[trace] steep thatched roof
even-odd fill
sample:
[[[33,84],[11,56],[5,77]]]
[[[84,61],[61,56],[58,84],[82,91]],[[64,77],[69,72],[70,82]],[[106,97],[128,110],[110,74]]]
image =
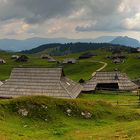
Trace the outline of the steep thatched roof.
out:
[[[0,97],[15,97],[22,96],[41,95],[50,96],[64,98],[76,98],[79,94],[81,92],[82,86],[79,84],[69,79],[64,76],[62,68],[14,68],[12,72],[9,80],[4,84],[0,87]]]
[[[3,83],[0,81],[0,85],[1,87]]]
[[[91,91],[95,90],[98,84],[111,84],[113,83],[116,84],[114,83],[118,84],[119,90],[124,91],[129,91],[134,90],[138,88],[138,86],[131,81],[127,76],[126,74],[123,74],[119,72],[97,72],[93,78],[91,80],[87,81],[83,84],[83,91]]]

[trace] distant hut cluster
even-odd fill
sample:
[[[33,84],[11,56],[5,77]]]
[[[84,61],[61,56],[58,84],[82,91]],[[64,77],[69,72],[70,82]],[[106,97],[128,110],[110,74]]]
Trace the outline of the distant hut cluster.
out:
[[[19,55],[12,55],[11,58],[12,59],[16,61],[17,62],[27,62],[29,58],[25,55],[17,56]]]
[[[0,64],[6,64],[6,61],[4,59],[0,59]]]
[[[83,91],[90,92],[88,91],[101,90],[113,90],[126,91],[130,91],[137,90],[138,88],[138,86],[129,79],[126,74],[123,74],[119,72],[115,71],[113,72],[96,72],[95,76],[93,76],[93,78],[88,81],[87,81],[82,84],[83,86]]]
[[[57,62],[52,56],[45,54],[46,55],[42,55],[41,58],[41,59],[45,59],[49,62]]]
[[[98,56],[95,54],[90,53],[92,52],[86,52],[88,53],[84,53],[78,57],[80,58],[78,59],[86,59],[90,58],[94,56]]]
[[[74,64],[78,61],[76,59],[72,58],[67,58],[63,60],[63,64]]]
[[[112,56],[108,56],[107,58],[112,60],[112,62],[116,64],[120,64],[121,63],[125,61],[123,60],[127,58],[126,57],[124,54],[120,53],[119,54],[117,53],[113,54]]]

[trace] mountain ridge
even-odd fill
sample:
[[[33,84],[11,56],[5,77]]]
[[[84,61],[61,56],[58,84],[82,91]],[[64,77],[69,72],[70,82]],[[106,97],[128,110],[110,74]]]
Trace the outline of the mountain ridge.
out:
[[[137,45],[131,45],[127,44],[123,41],[117,42],[115,41],[116,39],[122,37],[120,36],[121,37],[113,36],[100,36],[100,37],[88,39],[77,39],[61,38],[47,38],[35,37],[22,40],[12,39],[0,39],[0,50],[12,51],[16,51],[16,52],[25,50],[29,50],[37,47],[44,44],[61,43],[61,44],[70,43],[74,43],[78,42],[85,43],[106,43],[117,44],[129,46],[135,47],[139,47],[140,45],[138,45],[138,40],[131,38],[129,39],[133,40],[131,39],[135,40],[135,41]],[[121,38],[125,40],[125,38],[123,37]]]
[[[127,36],[120,36],[116,38],[109,43],[113,44],[124,45],[126,46],[135,47],[135,48],[140,47],[140,42],[137,40],[133,38],[131,38]]]

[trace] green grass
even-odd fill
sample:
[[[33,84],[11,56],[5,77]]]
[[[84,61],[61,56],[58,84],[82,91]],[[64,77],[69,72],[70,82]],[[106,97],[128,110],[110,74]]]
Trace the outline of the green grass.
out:
[[[0,100],[0,140],[66,140],[105,140],[115,140],[117,139],[122,140],[126,139],[139,140],[140,138],[139,134],[140,130],[140,117],[139,113],[140,111],[139,107],[121,107],[115,106],[117,103],[122,104],[134,104],[130,101],[135,101],[139,98],[129,93],[122,93],[108,92],[104,93],[98,92],[95,94],[84,94],[80,95],[80,99],[72,100],[68,100],[56,99],[44,97],[35,97],[21,98],[9,100]],[[117,68],[121,71],[127,73],[132,79],[140,77],[140,61],[134,57],[139,54],[127,54],[128,57],[124,63],[116,65],[111,62],[111,60],[107,60],[106,57],[109,53],[102,50],[97,50],[95,51],[91,51],[99,55],[92,58],[80,61],[76,64],[64,65],[64,69],[65,75],[74,80],[78,81],[82,78],[86,80],[91,79],[91,74],[102,66],[102,64],[92,61],[103,61],[108,63],[108,66],[103,70],[111,71]],[[8,62],[4,65],[0,65],[0,80],[8,79],[11,72],[12,68],[17,67],[56,67],[59,65],[55,63],[49,63],[45,60],[40,59],[40,55],[29,55],[29,61],[26,63],[18,63],[11,59],[11,54],[6,53],[2,52],[4,53],[0,53],[0,57],[6,60]],[[80,53],[75,54],[71,54],[67,56],[57,57],[55,58],[62,61],[63,59],[68,57],[73,58],[79,58]],[[25,107],[29,112],[28,116],[24,117],[18,113],[19,109],[24,109]],[[87,119],[80,115],[82,111],[91,113],[93,117]],[[69,117],[66,112],[67,109],[71,109],[72,112]],[[42,108],[42,104],[43,105],[47,106],[47,109]]]
[[[73,80],[78,81],[81,79],[87,80],[91,78],[92,77],[92,73],[94,72],[102,66],[102,64],[94,62],[91,62],[81,61],[75,64],[68,64],[64,65],[64,71],[67,76]]]
[[[102,93],[101,92],[86,94],[88,93],[82,93],[79,98],[87,100],[95,101],[99,101],[100,100],[108,102],[112,104],[129,105],[138,105],[138,101],[139,97],[136,95],[132,93],[126,92],[110,92],[112,91],[108,92]]]
[[[88,62],[95,61],[102,61],[107,63],[108,64],[106,68],[102,70],[105,71],[113,71],[117,68],[118,70],[127,74],[131,79],[135,79],[140,77],[140,71],[139,73],[140,65],[140,60],[136,57],[140,55],[139,53],[129,54],[125,53],[127,54],[125,54],[127,58],[125,59],[124,63],[118,64],[111,63],[113,62],[105,57],[107,57],[108,56],[112,54],[110,52],[106,52],[105,50],[100,49],[98,50],[90,51],[93,52],[95,54],[97,54],[97,56],[95,56],[89,59],[84,60],[85,64]],[[60,60],[61,60],[67,57],[72,58],[77,58],[79,57],[81,53],[77,53],[73,54],[70,54],[66,56],[60,57],[56,57]]]
[[[0,80],[3,80],[8,79],[13,68],[18,67],[57,67],[58,64],[49,62],[47,60],[43,60],[37,56],[35,56],[29,55],[28,58],[29,56],[29,61],[27,62],[14,62],[16,61],[11,59],[11,54],[1,54],[1,58],[3,58],[6,62],[6,64],[0,64]]]
[[[124,63],[120,64],[117,65],[112,63],[109,61],[108,60],[108,65],[105,70],[111,71],[112,70],[116,68],[121,71],[127,73],[130,78],[134,79],[140,77],[140,71],[139,73],[140,67],[140,60],[135,57],[139,54],[128,54],[127,57],[127,59],[125,59]]]
[[[91,78],[91,74],[101,67],[103,65],[99,63],[93,61],[103,61],[109,64],[107,66],[103,71],[114,71],[116,68],[122,72],[124,72],[132,79],[139,78],[140,76],[140,71],[139,73],[140,65],[140,60],[135,58],[137,57],[136,56],[140,54],[126,54],[127,58],[124,63],[115,65],[111,60],[106,59],[106,56],[110,55],[110,53],[105,51],[101,49],[102,50],[90,51],[96,54],[98,55],[89,59],[81,60],[76,64],[70,65],[64,65],[64,70],[67,77],[72,78],[72,79],[77,81],[82,78],[86,80],[90,78]],[[18,63],[13,61],[15,60],[11,60],[11,55],[13,54],[5,53],[0,53],[0,57],[6,60],[7,63],[2,65],[0,65],[0,80],[3,80],[8,79],[11,72],[12,68],[17,67],[55,67],[59,66],[58,64],[54,63],[50,63],[45,60],[40,59],[40,55],[28,55],[29,59],[30,60],[26,63]],[[63,59],[68,58],[77,58],[79,57],[81,53],[77,53],[73,54],[70,54],[66,56],[56,57],[54,57],[58,60],[63,61]]]
[[[120,137],[128,136],[129,139],[133,138],[138,139],[139,135],[140,126],[138,125],[140,122],[139,118],[140,114],[134,110],[126,109],[114,106],[105,102],[99,101],[82,100],[76,99],[78,100],[72,100],[58,99],[43,97],[27,97],[25,98],[21,98],[9,100],[0,100],[0,139],[3,140],[63,140],[92,140],[96,139],[107,140],[115,140],[117,134]],[[29,112],[27,116],[23,116],[17,112],[21,109],[25,109]],[[92,117],[86,118],[81,115],[81,112],[90,112],[92,115]],[[72,111],[69,116],[66,112],[67,109],[71,109]],[[47,118],[47,121],[44,120]]]
[[[3,55],[3,56],[1,55],[2,58],[6,60],[7,63],[5,64],[1,64],[0,67],[0,80],[4,80],[9,78],[11,72],[14,67],[57,67],[60,66],[56,63],[53,63],[49,62],[46,60],[41,59],[38,55],[28,55],[29,59],[29,61],[27,62],[15,62],[15,61],[11,59],[11,55],[9,54]],[[81,79],[82,78],[87,80],[87,79],[91,78],[92,73],[102,66],[102,64],[93,62],[89,62],[89,60],[85,60],[87,61],[79,61],[79,62],[75,64],[70,64],[62,66],[64,67],[64,69],[65,75],[72,79],[77,81]],[[62,60],[64,59],[60,57],[58,60]]]

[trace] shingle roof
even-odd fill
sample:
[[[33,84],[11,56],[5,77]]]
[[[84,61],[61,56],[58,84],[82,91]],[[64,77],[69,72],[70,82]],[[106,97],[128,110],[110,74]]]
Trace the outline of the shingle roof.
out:
[[[66,58],[65,60],[64,58],[63,64],[72,63],[76,63],[76,59],[74,58]]]
[[[21,96],[40,95],[51,96],[55,97],[66,98],[75,98],[78,96],[82,89],[82,86],[79,84],[63,76],[63,72],[62,68],[14,68],[12,72],[9,80],[7,80],[7,82],[0,87],[0,97],[16,97]]]
[[[0,80],[0,86],[3,84]]]
[[[96,72],[95,76],[93,76],[93,78],[91,80],[87,81],[83,84],[83,91],[92,91],[96,89],[97,84],[104,83],[118,83],[119,89],[120,90],[125,91],[129,91],[134,90],[138,88],[138,86],[131,81],[127,76],[126,74],[123,74],[119,72]]]

